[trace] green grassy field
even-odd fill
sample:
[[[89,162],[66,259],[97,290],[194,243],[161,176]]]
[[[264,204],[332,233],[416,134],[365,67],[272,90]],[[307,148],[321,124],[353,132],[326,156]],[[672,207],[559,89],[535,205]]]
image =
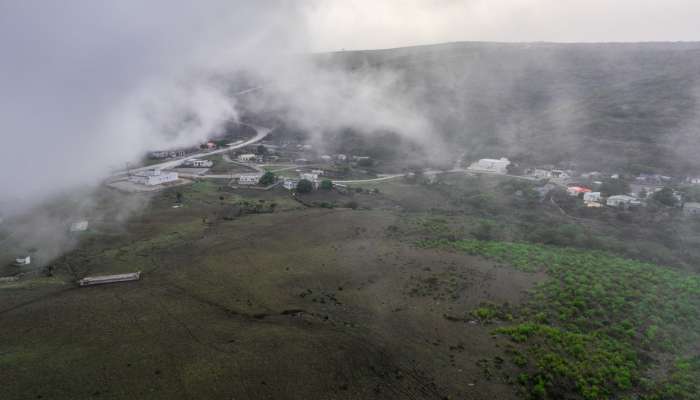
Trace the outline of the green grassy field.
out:
[[[379,193],[317,194],[319,201],[358,201],[358,210],[304,207],[285,190],[234,190],[224,181],[204,180],[151,195],[125,219],[118,207],[132,197],[108,192],[99,197],[102,219],[96,220],[77,247],[57,260],[57,274],[0,284],[0,370],[2,399],[113,399],[272,398],[276,399],[517,398],[691,398],[697,382],[698,278],[690,272],[617,256],[605,251],[527,243],[475,240],[485,222],[498,224],[497,239],[517,236],[523,216],[498,211],[512,200],[504,196],[486,208],[470,199],[473,191],[497,192],[500,182],[453,177],[442,188],[399,181],[378,185]],[[128,272],[142,270],[141,281],[79,289],[74,283],[75,275]],[[229,219],[229,210],[244,204],[266,210],[275,202],[274,212],[241,214]],[[179,194],[183,206],[173,209]]]

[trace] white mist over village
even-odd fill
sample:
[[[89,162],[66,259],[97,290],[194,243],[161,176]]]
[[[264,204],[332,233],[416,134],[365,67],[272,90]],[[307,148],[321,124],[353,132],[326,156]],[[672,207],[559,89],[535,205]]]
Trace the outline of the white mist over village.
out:
[[[127,1],[99,3],[76,0],[0,2],[0,141],[0,318],[7,329],[0,333],[0,399],[152,398],[415,399],[694,399],[700,383],[700,195],[700,3],[688,0],[569,0],[415,0]]]

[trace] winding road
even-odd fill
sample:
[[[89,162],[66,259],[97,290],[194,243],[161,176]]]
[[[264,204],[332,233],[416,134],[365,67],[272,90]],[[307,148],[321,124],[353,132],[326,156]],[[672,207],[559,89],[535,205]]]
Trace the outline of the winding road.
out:
[[[270,134],[269,133],[273,130],[270,128],[244,123],[239,124],[250,127],[256,130],[256,135],[252,138],[237,144],[230,145],[223,148],[206,152],[203,152],[160,163],[137,168],[120,171],[113,175],[113,177],[117,177],[123,175],[151,169],[164,169],[175,168],[187,160],[205,157],[226,152],[253,144],[260,141]]]

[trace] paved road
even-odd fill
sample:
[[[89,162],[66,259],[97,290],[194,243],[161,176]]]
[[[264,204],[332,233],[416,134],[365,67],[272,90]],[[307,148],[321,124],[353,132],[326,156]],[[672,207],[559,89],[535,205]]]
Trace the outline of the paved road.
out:
[[[375,178],[360,180],[333,180],[332,182],[335,184],[347,184],[368,183],[382,181],[393,179],[404,176],[406,174],[393,174],[389,175],[380,175],[379,177]]]
[[[272,130],[272,129],[255,125],[241,123],[241,125],[248,126],[256,130],[256,135],[250,139],[237,144],[228,146],[220,149],[199,153],[193,155],[171,160],[165,162],[118,172],[113,175],[115,176],[124,175],[128,173],[133,173],[150,169],[167,169],[176,167],[185,161],[190,159],[206,157],[217,154],[223,153],[255,143],[265,138]]]
[[[470,173],[490,175],[503,176],[525,180],[536,181],[536,178],[513,175],[505,174],[501,174],[485,171],[471,170],[460,168],[454,168],[450,170],[428,170],[423,172],[423,174],[427,175],[449,173]],[[333,180],[333,183],[344,184],[349,184],[368,183],[389,180],[404,176],[406,174],[392,174],[390,175],[381,175],[377,178],[366,179],[362,180]]]

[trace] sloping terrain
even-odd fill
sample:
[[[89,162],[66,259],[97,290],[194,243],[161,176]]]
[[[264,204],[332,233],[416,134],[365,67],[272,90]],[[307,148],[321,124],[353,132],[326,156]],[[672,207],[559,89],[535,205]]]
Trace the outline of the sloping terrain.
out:
[[[479,360],[497,358],[499,351],[486,326],[445,318],[450,315],[464,315],[484,301],[518,304],[542,275],[502,268],[479,257],[419,248],[391,236],[389,227],[400,217],[389,211],[290,209],[269,214],[246,216],[234,220],[202,219],[220,206],[194,191],[185,191],[186,207],[171,209],[172,193],[156,199],[150,211],[130,222],[124,234],[97,235],[83,243],[65,262],[88,265],[91,274],[143,271],[141,281],[97,287],[77,288],[63,275],[0,286],[0,373],[3,377],[2,399],[193,398],[307,399],[312,398],[440,399],[447,395],[456,398],[515,398],[515,387],[500,380],[485,381]],[[209,195],[214,201],[219,194],[212,190]]]
[[[700,161],[697,157],[699,131],[700,43],[598,44],[549,44],[452,43],[448,44],[373,51],[343,52],[319,55],[316,60],[321,64],[361,74],[395,73],[399,77],[395,85],[396,95],[412,101],[433,123],[437,131],[450,142],[464,144],[468,156],[506,156],[537,163],[574,163],[590,169],[617,168],[633,172],[648,170],[685,173],[688,169],[700,170]]]

